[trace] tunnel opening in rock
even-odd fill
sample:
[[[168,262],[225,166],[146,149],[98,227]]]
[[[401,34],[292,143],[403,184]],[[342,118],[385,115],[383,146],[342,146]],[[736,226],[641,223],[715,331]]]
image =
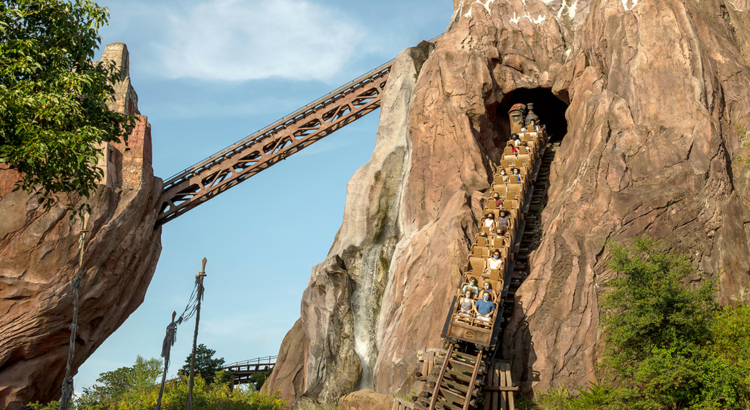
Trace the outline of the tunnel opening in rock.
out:
[[[552,143],[561,141],[567,132],[567,123],[565,115],[568,105],[563,101],[553,94],[549,88],[520,88],[512,91],[505,95],[502,101],[496,108],[496,116],[498,123],[500,134],[505,137],[510,136],[510,121],[508,117],[508,112],[514,104],[520,103],[524,104],[533,103],[534,111],[539,118],[542,124],[546,125],[548,134]]]

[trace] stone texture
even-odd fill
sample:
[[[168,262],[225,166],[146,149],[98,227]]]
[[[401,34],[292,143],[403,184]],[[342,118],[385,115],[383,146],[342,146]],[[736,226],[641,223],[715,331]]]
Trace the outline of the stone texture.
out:
[[[364,389],[348,394],[340,399],[338,405],[338,410],[391,410],[393,406],[394,400],[393,396],[377,393],[369,389]]]
[[[14,409],[25,403],[58,399],[67,361],[73,300],[72,281],[78,270],[78,242],[82,224],[78,219],[71,220],[63,204],[46,212],[38,206],[37,196],[11,191],[19,176],[15,171],[3,167],[0,171],[0,284],[0,408]],[[151,142],[150,127],[145,116],[139,116],[137,126],[130,138],[127,149],[123,144],[108,144],[102,149],[112,151],[99,163],[109,177],[87,202],[92,209],[85,246],[80,298],[79,327],[73,365],[74,372],[127,318],[142,302],[156,266],[161,249],[160,228],[153,230],[162,180],[154,177],[151,165]],[[111,105],[121,112],[137,113],[137,98],[127,76],[127,50],[121,42],[105,49],[104,58],[114,58],[117,65],[125,65],[125,87],[118,83],[116,99]],[[66,196],[65,201],[75,204],[86,199]]]
[[[611,275],[606,268],[606,240],[622,242],[642,233],[668,242],[672,247],[691,254],[694,266],[721,280],[719,300],[725,303],[741,296],[748,283],[748,208],[742,196],[746,196],[748,172],[738,160],[741,148],[735,124],[748,125],[750,68],[743,50],[747,50],[750,18],[721,2],[686,3],[664,0],[624,7],[622,3],[592,2],[585,22],[575,34],[580,47],[573,52],[554,88],[566,90],[571,102],[566,115],[570,127],[552,169],[549,203],[543,214],[544,238],[531,260],[532,273],[517,294],[518,309],[506,334],[506,354],[515,353],[514,375],[542,390],[560,382],[579,387],[596,378],[595,364],[600,355],[598,321],[601,286]]]
[[[415,387],[416,350],[426,346],[440,347],[439,333],[474,234],[482,196],[507,135],[506,107],[530,89],[540,89],[569,105],[565,114],[568,130],[552,168],[549,203],[542,216],[544,235],[532,256],[530,276],[515,295],[517,307],[505,333],[502,354],[513,359],[514,382],[541,390],[560,383],[579,388],[597,377],[595,365],[600,356],[598,323],[601,283],[608,278],[606,240],[623,241],[644,233],[669,242],[675,249],[691,253],[696,267],[723,280],[719,292],[722,303],[743,297],[750,277],[749,249],[748,169],[738,158],[744,154],[735,125],[750,129],[749,78],[750,14],[740,2],[655,0],[651,2],[615,1],[457,0],[447,31],[418,71],[406,63],[411,49],[400,56],[388,86],[374,156],[350,181],[344,221],[326,263],[315,268],[302,304],[302,326],[294,328],[287,340],[306,340],[305,367],[289,361],[273,370],[276,375],[304,367],[304,390],[285,390],[307,399],[332,402],[347,389],[371,388],[382,393],[406,392]],[[353,361],[352,348],[362,360],[362,381],[355,384],[340,369],[342,361]],[[536,110],[543,120],[562,114]],[[374,328],[374,338],[360,333]],[[294,350],[286,341],[281,351]],[[320,278],[335,271],[335,278]]]

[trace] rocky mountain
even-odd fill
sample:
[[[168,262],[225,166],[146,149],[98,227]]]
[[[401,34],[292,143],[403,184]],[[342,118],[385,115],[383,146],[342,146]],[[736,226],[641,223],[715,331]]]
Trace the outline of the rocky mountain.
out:
[[[333,402],[352,390],[371,388],[381,393],[407,392],[414,387],[417,348],[441,345],[439,334],[480,216],[480,202],[508,135],[507,111],[514,102],[535,102],[535,110],[561,145],[552,168],[541,241],[531,255],[529,276],[516,294],[516,308],[504,335],[503,356],[512,358],[514,381],[526,388],[546,389],[561,382],[577,388],[596,378],[595,364],[600,356],[599,299],[603,283],[611,274],[606,268],[606,240],[620,242],[644,233],[667,242],[677,250],[691,253],[694,266],[721,280],[720,297],[724,304],[744,296],[750,277],[748,169],[740,158],[745,155],[738,127],[750,130],[750,6],[747,1],[607,0],[454,0],[455,11],[445,34],[435,44],[423,43],[398,55],[384,97],[376,145],[372,158],[351,178],[343,222],[326,261],[315,267],[302,301],[301,317],[282,343],[278,363],[265,388],[304,401]]]
[[[63,203],[46,212],[38,205],[37,196],[13,190],[19,176],[14,170],[0,168],[0,334],[0,409],[15,409],[24,403],[59,399],[67,361],[74,296],[72,282],[78,271],[79,239],[83,226],[79,219],[70,219],[65,205],[86,201],[91,207],[83,253],[83,279],[80,286],[80,307],[73,370],[77,369],[126,319],[142,302],[156,266],[161,249],[161,228],[153,229],[162,188],[161,179],[153,177],[150,126],[146,118],[137,111],[137,96],[130,83],[128,50],[123,43],[114,43],[105,48],[102,59],[113,61],[123,69],[123,81],[115,85],[116,97],[110,104],[110,109],[129,114],[138,114],[138,123],[127,144],[109,144],[102,146],[103,156],[98,165],[105,171],[100,187],[91,198],[62,197]]]

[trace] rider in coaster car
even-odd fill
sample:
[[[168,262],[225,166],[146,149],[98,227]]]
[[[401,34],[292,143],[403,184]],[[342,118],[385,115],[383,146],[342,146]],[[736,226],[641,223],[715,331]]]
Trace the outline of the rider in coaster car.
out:
[[[483,298],[474,302],[474,310],[477,319],[486,322],[490,322],[490,317],[492,313],[495,309],[495,305],[490,299],[490,295],[484,292]]]
[[[501,198],[500,197],[499,193],[495,192],[493,196],[493,200],[495,201],[495,205],[497,208],[501,208],[503,205],[503,199]]]
[[[477,284],[477,280],[474,276],[469,278],[469,283],[465,284],[462,288],[461,292],[465,294],[467,291],[472,293],[470,294],[473,295],[477,295],[479,290]]]
[[[522,178],[520,174],[520,170],[517,168],[512,168],[513,177],[516,182],[522,182]]]
[[[530,153],[531,151],[531,147],[529,147],[527,142],[525,141],[523,141],[522,144],[522,146],[526,153]]]
[[[499,226],[497,230],[494,233],[495,237],[494,239],[498,238],[502,238],[506,241],[504,246],[509,246],[509,242],[508,231],[507,227],[503,226]]]
[[[510,228],[511,221],[506,211],[505,210],[501,210],[497,219],[496,227],[503,227]]]
[[[533,120],[530,121],[530,128],[534,131],[538,131],[540,129],[538,125],[536,125],[536,120],[531,119]]]
[[[486,215],[483,226],[489,228],[490,232],[494,230],[496,228],[494,216],[494,213],[491,212]]]
[[[506,169],[502,169],[500,172],[502,183],[508,183],[510,179],[505,170]]]
[[[491,256],[487,261],[488,263],[488,267],[485,273],[489,273],[489,270],[494,270],[501,269],[503,265],[503,261],[499,250],[495,250]]]
[[[462,297],[459,302],[458,313],[463,316],[472,316],[472,312],[474,309],[474,301],[471,296],[471,291],[467,290]]]
[[[491,282],[485,281],[483,285],[483,288],[481,292],[482,298],[481,296],[482,300],[486,294],[490,296],[490,301],[494,301],[496,297],[496,293],[492,288]]]

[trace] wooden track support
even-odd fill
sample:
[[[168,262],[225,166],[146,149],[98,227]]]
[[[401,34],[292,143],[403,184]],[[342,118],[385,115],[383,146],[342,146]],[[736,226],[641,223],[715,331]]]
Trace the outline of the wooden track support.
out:
[[[518,391],[518,387],[513,386],[510,368],[510,363],[506,361],[493,361],[490,366],[487,378],[487,385],[483,390],[485,394],[484,406],[484,410],[515,410],[514,397],[514,392]]]

